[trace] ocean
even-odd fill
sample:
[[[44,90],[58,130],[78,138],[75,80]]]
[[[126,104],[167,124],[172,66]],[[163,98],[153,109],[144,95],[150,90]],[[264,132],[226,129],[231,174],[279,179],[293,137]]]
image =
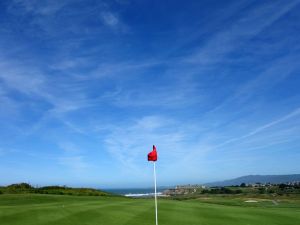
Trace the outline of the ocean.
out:
[[[154,188],[126,188],[122,189],[105,189],[103,190],[112,193],[129,197],[150,197],[154,195]],[[157,190],[157,195],[162,197],[164,189],[165,190],[169,188],[164,187],[158,187]]]

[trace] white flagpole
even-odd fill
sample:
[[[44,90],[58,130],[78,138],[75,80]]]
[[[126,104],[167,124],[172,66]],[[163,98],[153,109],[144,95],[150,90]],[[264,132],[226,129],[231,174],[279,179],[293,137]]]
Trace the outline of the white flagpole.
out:
[[[155,211],[156,225],[158,225],[158,221],[157,208],[157,195],[156,191],[157,193],[156,188],[156,175],[155,160],[153,164],[154,166],[154,180],[155,194]]]

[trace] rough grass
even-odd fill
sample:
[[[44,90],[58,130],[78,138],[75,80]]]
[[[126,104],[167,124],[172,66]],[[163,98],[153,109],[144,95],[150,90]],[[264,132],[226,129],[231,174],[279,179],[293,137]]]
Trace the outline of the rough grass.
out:
[[[24,194],[18,195],[0,195],[0,224],[3,225],[96,225],[150,225],[154,224],[154,205],[152,199],[131,199],[115,197],[97,197],[93,196],[89,197],[50,195]],[[281,200],[278,205],[274,205],[270,200],[258,200],[258,203],[244,203],[244,199],[232,198],[212,198],[208,199],[199,199],[182,201],[159,199],[159,225],[296,225],[300,224],[300,202],[295,200]]]

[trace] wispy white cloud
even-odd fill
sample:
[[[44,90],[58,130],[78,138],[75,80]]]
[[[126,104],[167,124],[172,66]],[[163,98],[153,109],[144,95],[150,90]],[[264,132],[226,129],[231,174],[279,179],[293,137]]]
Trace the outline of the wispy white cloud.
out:
[[[297,108],[272,121],[255,128],[245,134],[239,136],[244,125],[234,120],[230,124],[230,129],[228,130],[221,127],[215,128],[210,127],[210,130],[195,128],[191,130],[184,130],[185,138],[196,133],[198,137],[193,139],[188,145],[184,145],[185,139],[178,145],[183,147],[186,151],[182,156],[182,159],[178,161],[177,166],[180,165],[184,166],[187,172],[190,168],[190,173],[198,176],[210,163],[214,163],[216,157],[218,162],[219,161],[227,162],[229,158],[233,160],[236,158],[243,158],[248,161],[251,156],[260,157],[269,154],[276,150],[286,151],[286,146],[293,146],[299,138],[299,122],[300,108]],[[205,119],[195,122],[200,128],[205,121]],[[252,127],[250,119],[245,126],[249,129]],[[218,156],[224,154],[224,160]],[[263,149],[266,153],[260,153]],[[194,173],[197,171],[198,175]]]
[[[77,57],[73,57],[69,56],[71,57],[60,57],[60,59],[51,64],[50,63],[50,68],[56,71],[59,71],[67,73],[70,71],[68,70],[76,69],[84,67],[90,63],[91,64],[91,59],[89,58]]]
[[[238,20],[231,26],[225,28],[220,32],[215,35],[209,40],[192,55],[184,59],[185,62],[195,63],[205,65],[221,62],[227,54],[239,47],[246,41],[255,36],[263,30],[267,28],[284,15],[295,7],[300,2],[296,1],[283,2],[278,1],[264,4],[257,8],[251,9],[246,13]]]
[[[240,84],[232,94],[220,104],[215,106],[212,110],[208,111],[207,114],[216,112],[226,107],[230,107],[232,104],[245,106],[245,103],[251,101],[251,99],[260,95],[263,96],[263,94],[269,91],[275,87],[286,79],[290,77],[294,72],[298,70],[298,63],[299,55],[290,54],[280,58],[269,63],[265,63],[263,71],[256,76],[253,76],[253,78],[243,84]]]
[[[95,80],[103,78],[113,79],[117,80],[120,79],[124,80],[129,79],[131,78],[129,77],[140,76],[136,74],[142,73],[146,70],[150,69],[156,66],[164,65],[166,62],[164,61],[149,59],[146,60],[137,62],[131,60],[127,60],[115,62],[104,62],[99,65],[94,69],[86,75],[86,74],[75,75],[74,78],[76,78],[80,80]],[[87,61],[91,61],[89,58]],[[130,74],[130,76],[127,75]]]
[[[52,105],[50,110],[52,114],[58,114],[77,110],[83,107],[89,106],[93,101],[86,96],[87,84],[84,84],[75,80],[70,80],[71,77],[60,78],[60,83],[50,77],[49,77],[47,72],[45,72],[46,68],[40,69],[40,64],[32,65],[35,63],[21,63],[11,59],[4,59],[4,55],[0,67],[1,70],[0,77],[2,87],[12,91],[16,91],[36,100],[42,99]]]
[[[133,86],[130,79],[125,83],[126,79],[122,81],[122,86],[113,95],[110,100],[115,106],[122,107],[156,107],[169,108],[184,107],[198,103],[204,101],[205,96],[202,93],[203,90],[199,87],[199,84],[190,79],[190,74],[185,70],[185,76],[180,76],[183,71],[179,69],[176,73],[171,74],[172,71],[161,75],[160,79],[161,77],[169,81],[164,84],[162,83],[151,82],[153,85],[146,84]],[[140,78],[137,73],[130,78],[134,77]],[[153,81],[157,80],[153,76]],[[117,84],[119,87],[119,82]]]
[[[150,116],[145,116],[119,126],[112,127],[106,131],[108,134],[105,139],[105,148],[116,161],[121,162],[119,166],[121,171],[127,174],[133,174],[144,182],[145,171],[148,171],[149,167],[146,156],[154,143],[158,149],[159,159],[159,164],[160,176],[165,177],[164,182],[166,183],[173,179],[184,180],[194,177],[199,177],[202,173],[203,163],[203,157],[209,150],[208,145],[200,140],[194,139],[199,129],[191,124],[175,120],[169,117],[154,115]],[[182,170],[178,168],[184,168]]]
[[[105,142],[108,150],[111,154],[125,166],[132,169],[137,169],[136,165],[140,164],[138,162],[145,159],[145,154],[153,144],[159,143],[159,148],[164,149],[162,152],[169,150],[172,155],[172,158],[177,157],[181,152],[178,147],[178,144],[183,140],[184,136],[183,132],[173,130],[174,121],[163,117],[153,115],[140,118],[141,119],[136,120],[129,124],[125,124],[120,127],[114,127],[110,129],[109,135],[105,138]]]
[[[0,65],[1,70],[0,77],[0,78],[8,88],[16,90],[22,93],[30,95],[31,94],[39,93],[42,86],[45,82],[46,78],[42,75],[34,68],[30,68],[30,70],[29,70],[22,64],[10,61],[11,60],[3,60]]]
[[[150,130],[158,129],[163,126],[166,125],[167,121],[167,119],[163,119],[159,117],[155,116],[147,116],[149,117],[144,117],[137,121],[136,128],[139,129],[143,130],[147,130],[152,131]]]
[[[106,7],[101,10],[100,13],[100,19],[104,25],[110,28],[111,30],[121,32],[128,32],[129,28],[129,27],[122,19],[118,13],[112,10],[106,4]]]
[[[81,39],[89,39],[91,35],[98,34],[102,32],[107,32],[107,29],[102,29],[108,26],[111,30],[123,32],[128,30],[128,26],[121,19],[117,12],[110,9],[110,4],[103,1],[100,1],[95,4],[90,5],[90,4],[81,5],[79,9],[80,1],[63,0],[61,1],[32,0],[13,0],[8,6],[8,12],[14,15],[27,18],[26,21],[30,21],[27,24],[27,29],[32,31],[30,35],[46,38],[50,37],[55,38],[59,37],[68,33],[71,33],[77,36],[81,36]],[[98,22],[99,26],[95,27],[92,29],[85,25],[87,21]],[[77,28],[80,23],[83,27]],[[60,21],[64,21],[63,25]],[[88,35],[85,38],[84,35]]]
[[[120,92],[117,96],[114,96],[113,101],[114,104],[119,107],[147,107],[151,106],[154,107],[173,108],[187,106],[198,101],[201,96],[198,98],[189,98],[189,96],[193,96],[193,93],[195,93],[195,90],[178,86],[178,87],[172,86],[174,87],[157,87],[147,90],[139,88],[128,90],[124,90]]]
[[[233,138],[226,141],[215,146],[215,148],[219,148],[232,143],[235,142],[240,141],[244,139],[248,138],[257,134],[278,124],[286,121],[292,118],[300,115],[300,108],[298,108],[293,111],[280,118],[263,125],[246,134],[239,137]]]
[[[34,123],[22,133],[31,134],[37,131],[50,119],[54,118],[61,121],[65,126],[74,131],[80,133],[84,133],[84,131],[63,116],[67,113],[72,112],[97,104],[93,99],[89,99],[82,90],[86,87],[68,82],[68,79],[64,79],[58,84],[37,67],[30,64],[27,65],[7,59],[1,62],[0,67],[1,71],[0,76],[0,81],[1,93],[0,97],[2,106],[0,111],[5,110],[0,114],[9,116],[14,120],[19,117],[24,116],[24,112],[28,112],[28,105],[30,105],[30,110],[37,110],[39,116],[33,121]],[[14,100],[10,94],[15,92],[16,92],[24,96],[23,101]]]
[[[276,147],[280,146],[279,150],[280,149],[283,152],[287,150],[281,146],[289,145],[292,142],[298,139],[300,137],[293,135],[295,134],[291,132],[289,136],[285,136],[282,132],[282,131],[277,135],[272,134],[272,137],[265,137],[268,135],[263,135],[264,139],[263,141],[262,141],[257,138],[253,139],[255,140],[247,141],[246,143],[242,142],[243,143],[238,143],[239,148],[235,148],[229,151],[230,153],[235,152],[233,153],[238,153],[241,155],[245,155],[245,153],[257,152],[257,150],[262,150],[267,149],[273,152],[276,148]]]
[[[113,28],[117,26],[119,24],[119,20],[117,16],[111,12],[107,11],[103,11],[102,13],[101,11],[101,16],[102,20],[106,25],[111,27]]]
[[[13,11],[19,10],[22,12],[27,13],[31,13],[39,15],[46,16],[54,14],[61,9],[67,4],[70,2],[68,0],[56,1],[36,0],[13,0],[11,5],[10,6],[10,11],[15,10]]]

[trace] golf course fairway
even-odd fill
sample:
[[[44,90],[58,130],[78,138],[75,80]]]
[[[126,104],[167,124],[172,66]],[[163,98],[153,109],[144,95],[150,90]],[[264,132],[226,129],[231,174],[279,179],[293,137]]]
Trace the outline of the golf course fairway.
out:
[[[154,218],[154,204],[153,199],[134,199],[118,197],[88,197],[56,195],[18,194],[11,195],[4,194],[0,196],[0,225],[97,225],[151,225],[155,224]],[[224,199],[223,198],[210,200],[200,199],[179,201],[177,200],[159,199],[158,204],[158,215],[159,225],[300,225],[300,206],[299,201],[293,201],[283,200],[275,204],[270,200],[263,200],[256,203],[246,203],[241,199]]]

